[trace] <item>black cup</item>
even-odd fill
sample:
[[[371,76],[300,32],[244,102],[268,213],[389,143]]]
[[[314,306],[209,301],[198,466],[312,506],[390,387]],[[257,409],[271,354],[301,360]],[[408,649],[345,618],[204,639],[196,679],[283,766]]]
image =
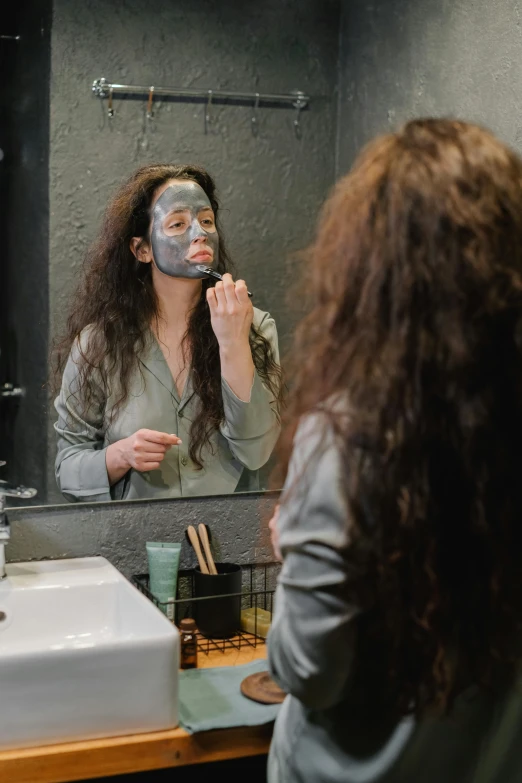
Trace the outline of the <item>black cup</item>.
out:
[[[205,598],[194,602],[196,624],[200,632],[206,637],[227,638],[234,636],[240,628],[242,577],[241,565],[229,563],[216,563],[217,575],[204,574],[197,567],[194,572],[194,598]],[[220,598],[206,598],[209,596],[225,596]]]

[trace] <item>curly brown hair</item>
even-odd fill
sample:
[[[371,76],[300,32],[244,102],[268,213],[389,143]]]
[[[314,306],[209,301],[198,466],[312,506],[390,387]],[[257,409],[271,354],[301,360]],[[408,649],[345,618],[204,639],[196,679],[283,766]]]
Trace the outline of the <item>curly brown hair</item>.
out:
[[[496,689],[511,682],[522,659],[522,377],[521,344],[522,306],[522,160],[487,131],[471,124],[441,119],[410,121],[400,132],[377,139],[362,152],[350,173],[338,183],[324,208],[312,247],[305,290],[311,292],[310,312],[299,328],[293,355],[293,386],[281,456],[282,471],[286,474],[293,436],[301,415],[326,410],[341,452],[353,543],[347,555],[356,574],[350,593],[378,617],[374,638],[389,649],[388,681],[400,711],[447,711],[465,681]],[[349,415],[336,413],[330,402],[340,397],[347,401]]]
[[[234,271],[225,244],[219,220],[219,207],[213,179],[208,172],[197,165],[153,164],[140,167],[119,190],[107,206],[99,236],[86,254],[82,278],[73,300],[64,336],[55,347],[55,386],[59,385],[64,367],[74,342],[87,326],[92,326],[87,346],[81,349],[82,362],[76,394],[86,408],[96,396],[92,372],[94,367],[99,371],[107,394],[117,388],[119,393],[112,411],[113,416],[127,401],[130,380],[134,372],[142,370],[138,358],[146,345],[148,330],[159,318],[158,300],[152,283],[152,265],[138,262],[129,247],[132,237],[148,238],[153,197],[159,187],[172,179],[183,179],[196,181],[205,192],[214,211],[219,238],[219,259],[215,269],[222,274]],[[202,468],[202,451],[209,445],[212,432],[219,427],[224,415],[221,385],[219,346],[211,325],[210,312],[206,299],[206,290],[216,282],[211,279],[202,281],[202,295],[190,316],[184,341],[189,350],[194,390],[199,398],[199,408],[191,426],[189,453],[196,467]],[[275,359],[270,343],[252,326],[250,341],[255,366],[263,382],[278,401],[282,394],[281,370]]]

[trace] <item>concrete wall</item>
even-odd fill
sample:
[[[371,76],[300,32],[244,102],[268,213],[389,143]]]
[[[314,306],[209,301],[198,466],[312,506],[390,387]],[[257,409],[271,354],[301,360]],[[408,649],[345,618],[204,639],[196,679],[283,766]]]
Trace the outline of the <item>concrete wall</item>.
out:
[[[522,91],[520,87],[522,76],[522,10],[518,0],[346,0],[342,4],[337,174],[347,171],[360,147],[377,134],[388,131],[409,118],[421,115],[452,115],[486,125],[507,142],[522,150]]]
[[[184,538],[187,525],[205,523],[211,532],[213,549],[217,560],[221,557],[227,561],[243,563],[271,561],[273,557],[267,525],[278,497],[278,493],[268,492],[193,499],[181,499],[166,501],[128,501],[96,504],[80,503],[68,506],[51,506],[8,510],[12,536],[6,550],[7,560],[11,562],[38,559],[96,556],[104,556],[128,577],[148,571],[145,545],[147,541],[160,541],[183,542],[181,567],[191,567],[196,564],[192,551]]]

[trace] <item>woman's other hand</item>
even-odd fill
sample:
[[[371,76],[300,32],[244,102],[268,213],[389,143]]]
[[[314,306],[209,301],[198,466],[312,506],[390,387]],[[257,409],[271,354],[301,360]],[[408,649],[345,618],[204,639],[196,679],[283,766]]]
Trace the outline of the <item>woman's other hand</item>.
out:
[[[173,446],[179,445],[182,441],[177,435],[165,433],[147,429],[140,429],[129,437],[118,441],[108,446],[106,453],[106,462],[109,479],[111,485],[118,481],[131,468],[140,472],[145,472],[158,469],[168,450]]]
[[[230,274],[226,272],[223,276],[223,281],[219,281],[215,286],[207,289],[207,300],[210,310],[212,328],[216,336],[221,350],[226,350],[242,345],[249,345],[249,336],[253,318],[253,306],[248,295],[247,287],[244,280],[234,281]]]
[[[278,525],[279,509],[280,507],[278,503],[274,510],[273,516],[271,518],[269,522],[269,527],[272,547],[275,555],[276,559],[281,562],[283,560],[279,545],[279,536]]]

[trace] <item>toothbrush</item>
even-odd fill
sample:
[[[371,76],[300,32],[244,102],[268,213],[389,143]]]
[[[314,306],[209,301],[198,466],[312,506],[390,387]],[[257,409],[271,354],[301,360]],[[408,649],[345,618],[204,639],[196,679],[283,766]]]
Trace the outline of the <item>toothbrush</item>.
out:
[[[210,546],[207,529],[205,525],[202,522],[198,527],[198,531],[200,539],[202,543],[208,566],[211,575],[217,575],[218,573],[211,551]]]
[[[193,525],[189,525],[187,529],[187,535],[192,546],[195,552],[198,562],[200,570],[203,574],[209,574],[210,572],[201,550],[200,543],[196,530]]]
[[[222,280],[223,276],[209,267],[201,264],[195,266],[199,271],[206,274],[210,277],[212,277],[218,280]],[[254,295],[248,291],[248,296],[251,297]]]

